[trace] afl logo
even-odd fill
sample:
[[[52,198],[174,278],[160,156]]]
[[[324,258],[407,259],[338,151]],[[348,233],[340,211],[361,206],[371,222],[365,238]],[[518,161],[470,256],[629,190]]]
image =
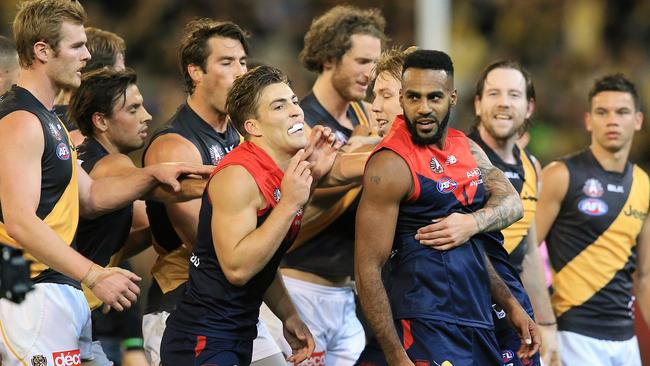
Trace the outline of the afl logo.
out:
[[[443,167],[435,157],[432,157],[430,162],[430,166],[431,170],[435,173],[440,174],[444,172],[444,168]]]
[[[507,349],[502,351],[502,359],[504,363],[509,362],[513,360],[515,356],[513,351]]]
[[[276,203],[279,202],[279,201],[281,197],[281,193],[279,188],[275,188],[274,192],[273,193],[273,197]]]
[[[584,194],[590,197],[598,197],[602,196],[604,191],[602,185],[598,180],[594,178],[591,178],[584,182],[583,190]]]
[[[599,199],[595,198],[585,198],[578,203],[578,209],[584,213],[591,216],[600,216],[606,214],[608,211],[608,205],[603,201]]]
[[[56,153],[57,157],[61,160],[66,160],[70,159],[70,151],[68,147],[69,146],[62,142],[57,145],[56,149]]]
[[[455,190],[457,186],[457,182],[449,178],[445,177],[445,178],[440,179],[437,184],[437,190],[441,193],[446,194],[451,192]]]

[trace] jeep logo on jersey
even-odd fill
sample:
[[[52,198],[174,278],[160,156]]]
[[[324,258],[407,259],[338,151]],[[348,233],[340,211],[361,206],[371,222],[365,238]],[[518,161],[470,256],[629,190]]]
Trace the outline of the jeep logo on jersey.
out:
[[[70,157],[70,151],[67,144],[66,144],[62,142],[57,145],[56,149],[56,153],[57,157],[61,160],[68,160]]]
[[[210,158],[213,164],[214,165],[218,165],[218,164],[223,157],[224,157],[225,153],[221,147],[222,146],[216,145],[211,145],[209,149],[210,154]]]
[[[273,193],[273,197],[276,203],[279,202],[279,201],[281,197],[281,193],[279,188],[275,188],[274,192]]]
[[[36,355],[31,358],[31,365],[34,366],[47,366],[47,358],[43,355]]]
[[[458,184],[453,180],[449,178],[445,177],[445,178],[440,179],[437,184],[437,190],[441,193],[447,194],[448,193],[453,192],[456,188]]]
[[[596,198],[602,196],[603,192],[604,192],[602,184],[596,179],[595,178],[591,178],[584,182],[583,191],[587,196]]]
[[[430,163],[431,170],[435,173],[440,174],[444,172],[444,168],[443,167],[435,157],[432,157]]]
[[[584,213],[591,216],[600,216],[606,214],[608,211],[608,205],[603,201],[599,199],[595,198],[585,198],[578,203],[578,209]]]
[[[80,349],[67,351],[59,352],[54,352],[52,355],[54,362],[54,366],[81,366]]]

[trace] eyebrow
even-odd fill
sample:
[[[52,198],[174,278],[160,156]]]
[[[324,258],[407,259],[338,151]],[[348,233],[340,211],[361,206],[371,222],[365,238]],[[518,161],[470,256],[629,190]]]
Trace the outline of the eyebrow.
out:
[[[278,98],[273,100],[268,104],[270,105],[274,105],[272,104],[280,102],[284,103],[288,101],[292,101],[295,99],[297,99],[297,97],[295,94],[290,97],[291,98]]]

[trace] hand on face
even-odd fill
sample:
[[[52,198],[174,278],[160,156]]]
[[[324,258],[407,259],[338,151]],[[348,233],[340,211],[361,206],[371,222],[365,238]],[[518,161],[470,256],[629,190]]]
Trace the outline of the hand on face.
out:
[[[311,169],[314,180],[318,181],[329,172],[336,158],[338,150],[342,147],[342,142],[337,140],[335,135],[330,128],[319,125],[313,128],[309,138],[309,142],[306,151],[307,159],[312,165]]]

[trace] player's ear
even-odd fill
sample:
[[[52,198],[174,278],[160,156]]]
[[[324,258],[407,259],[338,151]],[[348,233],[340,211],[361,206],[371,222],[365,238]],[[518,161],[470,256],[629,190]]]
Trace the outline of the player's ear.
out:
[[[261,130],[259,128],[259,121],[255,119],[251,118],[252,119],[247,119],[244,123],[244,128],[247,133],[248,134],[252,136],[258,137],[262,136]]]

